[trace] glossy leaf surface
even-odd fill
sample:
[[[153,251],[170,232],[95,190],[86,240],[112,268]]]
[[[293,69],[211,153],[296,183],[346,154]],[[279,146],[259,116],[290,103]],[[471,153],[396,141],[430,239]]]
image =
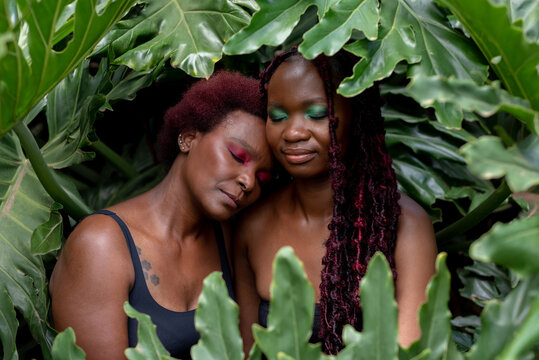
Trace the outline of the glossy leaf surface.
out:
[[[456,105],[465,111],[475,111],[484,117],[488,117],[500,111],[505,111],[514,116],[525,124],[529,130],[537,134],[539,133],[539,112],[533,111],[530,107],[528,102],[521,98],[512,96],[508,93],[499,87],[498,83],[488,86],[479,86],[470,80],[466,80],[450,78],[432,77],[415,77],[411,82],[406,91],[406,93],[421,103],[422,106],[427,107],[436,102],[441,103],[450,103]]]
[[[416,64],[410,68],[410,75],[429,75],[454,76],[458,78],[471,79],[481,84],[486,78],[486,68],[470,42],[465,38],[446,25],[444,15],[431,1],[425,0],[410,1],[406,0],[387,1],[381,1],[379,37],[373,42],[363,39],[345,47],[355,54],[364,58],[354,67],[354,75],[343,82],[339,88],[339,92],[346,96],[354,96],[372,85],[374,81],[386,78],[393,72],[397,63],[404,60],[409,64]],[[435,54],[451,54],[451,56],[432,56]]]
[[[477,342],[472,348],[468,354],[467,359],[472,360],[494,359],[501,354],[505,347],[509,345],[517,333],[518,329],[522,326],[530,314],[531,306],[535,301],[539,295],[539,275],[535,274],[523,280],[506,298],[503,302],[494,300],[489,303],[483,311],[481,316],[482,324],[481,336]]]
[[[0,137],[6,132],[33,107],[57,84],[78,65],[90,52],[101,38],[116,21],[120,19],[133,4],[135,0],[119,0],[107,2],[108,6],[99,14],[96,11],[98,0],[77,0],[74,15],[74,25],[73,36],[62,51],[53,50],[55,32],[63,10],[74,0],[53,0],[31,1],[17,0],[16,4],[22,9],[22,17],[18,19],[18,12],[14,1],[9,2],[10,6],[3,6],[0,15],[0,30],[5,41],[4,45],[7,50],[0,58]],[[20,35],[21,43],[16,42]]]
[[[33,335],[42,346],[43,355],[45,359],[51,359],[50,348],[52,344],[53,332],[47,323],[48,316],[47,281],[44,267],[41,258],[32,252],[31,240],[34,230],[49,219],[51,206],[53,201],[43,188],[36,176],[29,162],[25,157],[15,133],[10,132],[0,140],[0,229],[0,289],[6,289],[17,309],[24,317],[28,324]],[[5,332],[17,333],[17,327],[10,328]],[[16,349],[4,347],[4,352],[10,353]],[[7,321],[6,325],[14,326],[13,321]],[[10,302],[6,299],[4,306]],[[3,346],[10,346],[9,342]]]
[[[260,10],[254,14],[249,25],[229,39],[224,48],[224,52],[228,54],[244,54],[253,52],[263,45],[280,45],[291,33],[293,29],[298,23],[302,14],[312,5],[325,5],[325,1],[321,0],[283,0],[279,1],[261,0],[257,2],[260,6]]]
[[[487,233],[471,246],[470,251],[470,255],[477,260],[492,262],[505,266],[516,271],[521,274],[528,274],[539,273],[539,263],[537,260],[539,257],[539,216],[532,216],[532,217],[516,220],[508,224],[498,223]]]
[[[2,343],[3,353],[3,359],[10,360],[18,359],[18,356],[16,346],[16,334],[19,324],[17,320],[17,316],[15,310],[11,297],[6,289],[0,289],[0,338]]]
[[[327,11],[316,26],[304,34],[304,42],[299,46],[299,50],[306,58],[311,59],[322,53],[329,55],[335,54],[350,38],[354,29],[362,31],[368,39],[375,40],[377,36],[379,16],[378,11],[378,0],[342,0],[337,3]]]
[[[228,295],[228,290],[220,272],[214,272],[205,278],[195,317],[195,326],[201,337],[198,343],[191,350],[191,355],[194,360],[212,359],[235,360],[233,359],[242,360],[244,356],[242,345],[242,340],[239,331],[239,309],[237,305]]]
[[[100,47],[106,51],[106,46],[110,44],[115,64],[122,64],[139,71],[146,70],[156,66],[164,59],[170,59],[171,66],[178,67],[190,75],[197,77],[208,77],[213,71],[215,63],[221,59],[223,44],[235,33],[248,23],[250,17],[244,9],[228,0],[153,0],[144,2],[145,6],[137,17],[121,21],[101,42]]]
[[[449,8],[462,24],[480,49],[510,94],[527,99],[534,110],[539,111],[539,74],[537,68],[539,64],[539,44],[528,42],[523,33],[522,28],[512,25],[505,6],[496,5],[488,0],[469,1],[465,0],[437,0],[441,4]]]
[[[501,177],[505,175],[509,186],[514,192],[524,191],[539,183],[539,137],[530,135],[527,139],[508,149],[505,148],[499,138],[491,136],[485,136],[478,139],[463,146],[462,151],[465,155],[470,171],[481,177],[489,179]]]

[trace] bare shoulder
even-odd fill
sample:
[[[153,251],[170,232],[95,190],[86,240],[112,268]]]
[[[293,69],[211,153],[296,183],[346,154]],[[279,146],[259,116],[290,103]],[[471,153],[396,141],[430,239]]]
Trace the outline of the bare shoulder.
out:
[[[114,219],[105,215],[96,214],[83,219],[74,229],[66,241],[53,272],[50,283],[51,292],[53,292],[57,281],[75,281],[94,276],[113,270],[124,271],[131,276],[132,268],[125,238],[121,229]]]
[[[397,238],[396,259],[404,257],[409,259],[413,254],[420,255],[424,255],[428,258],[435,257],[437,252],[435,237],[431,219],[424,209],[417,203],[417,202],[402,193],[399,202],[401,209],[401,214],[398,223]]]

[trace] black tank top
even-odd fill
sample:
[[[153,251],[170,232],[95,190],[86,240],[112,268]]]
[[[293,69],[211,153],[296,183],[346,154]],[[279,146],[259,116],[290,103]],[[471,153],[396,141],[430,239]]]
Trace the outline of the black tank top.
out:
[[[190,348],[198,342],[200,336],[194,325],[195,310],[180,312],[169,310],[158,304],[151,295],[147,287],[138,253],[129,230],[124,222],[113,212],[106,210],[100,210],[94,213],[110,216],[117,222],[121,229],[127,242],[135,273],[135,281],[129,295],[129,304],[138,311],[149,315],[156,326],[156,331],[160,340],[173,357],[184,359],[190,359]],[[222,232],[220,224],[216,223],[214,227],[217,242],[223,277],[230,297],[234,299],[231,274]],[[137,343],[137,329],[138,321],[128,317],[128,334],[130,347],[135,347]]]

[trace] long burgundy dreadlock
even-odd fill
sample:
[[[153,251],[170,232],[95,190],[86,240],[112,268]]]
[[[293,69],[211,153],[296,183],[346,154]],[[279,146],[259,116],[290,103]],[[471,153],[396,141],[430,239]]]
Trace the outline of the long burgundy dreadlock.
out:
[[[386,149],[385,143],[383,121],[380,110],[381,103],[377,86],[372,87],[351,100],[353,116],[349,147],[344,155],[336,139],[337,118],[334,111],[334,98],[335,88],[344,77],[343,71],[349,71],[358,58],[352,58],[351,54],[342,51],[331,57],[321,55],[312,61],[316,67],[325,85],[325,90],[328,101],[330,141],[329,155],[330,161],[330,175],[334,197],[333,217],[329,225],[330,235],[325,244],[327,253],[322,260],[320,313],[321,321],[320,333],[323,349],[327,354],[336,354],[344,345],[341,337],[343,326],[349,323],[357,329],[362,328],[359,283],[365,274],[367,264],[376,251],[382,251],[387,258],[395,277],[394,253],[398,218],[400,214],[399,197],[395,172],[391,166],[392,161]],[[267,86],[275,70],[291,56],[301,56],[295,47],[275,57],[271,63],[261,74],[261,89],[264,99],[267,100]]]

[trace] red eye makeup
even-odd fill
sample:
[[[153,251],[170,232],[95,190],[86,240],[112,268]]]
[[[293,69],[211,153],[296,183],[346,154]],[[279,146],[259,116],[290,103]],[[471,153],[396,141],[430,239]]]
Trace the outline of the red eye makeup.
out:
[[[251,156],[250,155],[245,149],[238,145],[234,144],[230,144],[226,147],[228,147],[228,149],[235,159],[239,160],[238,161],[247,165],[251,160]]]
[[[263,184],[269,183],[271,179],[272,178],[270,173],[266,171],[260,171],[256,173],[256,175],[259,181]]]

